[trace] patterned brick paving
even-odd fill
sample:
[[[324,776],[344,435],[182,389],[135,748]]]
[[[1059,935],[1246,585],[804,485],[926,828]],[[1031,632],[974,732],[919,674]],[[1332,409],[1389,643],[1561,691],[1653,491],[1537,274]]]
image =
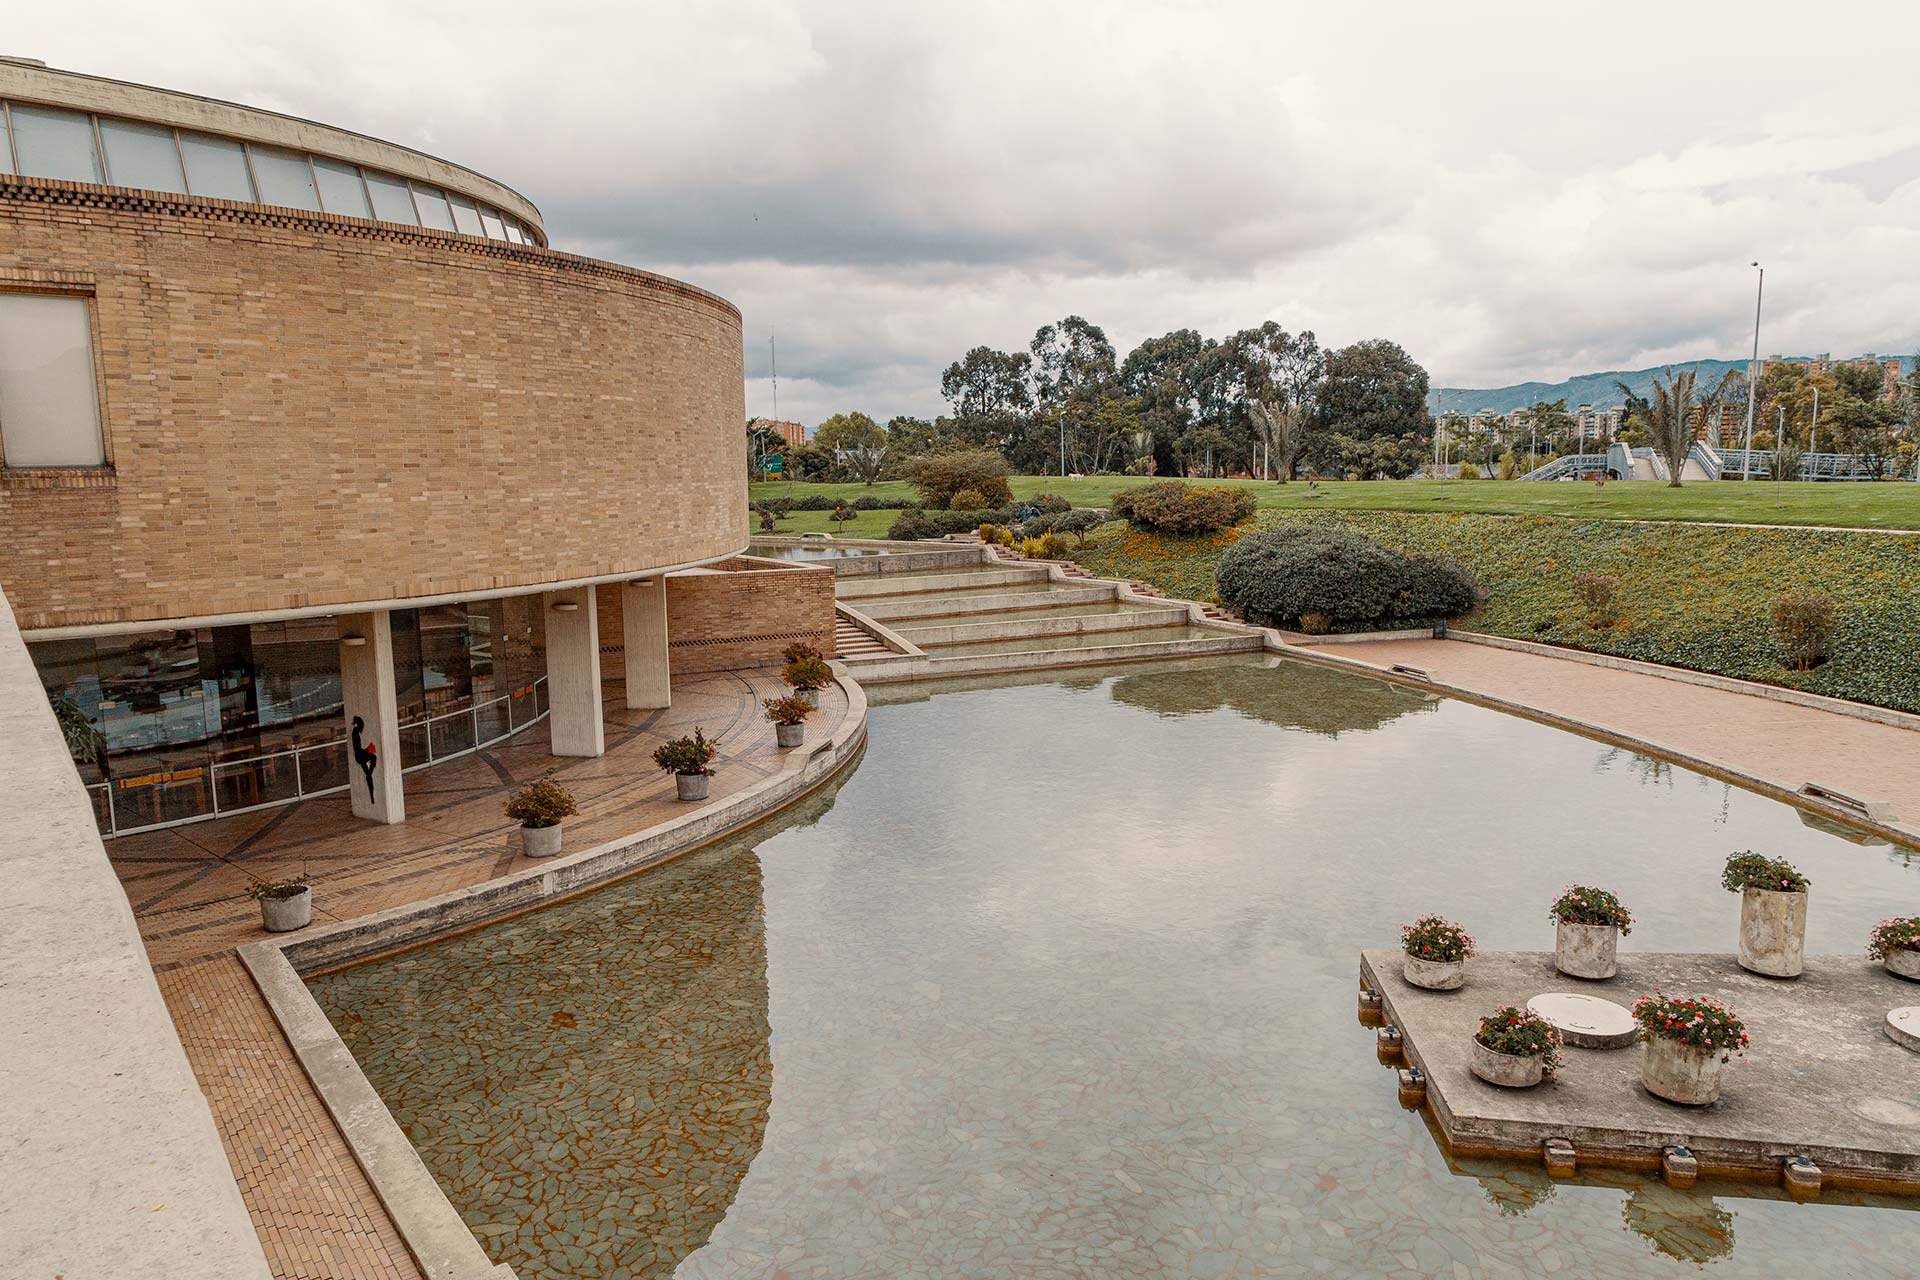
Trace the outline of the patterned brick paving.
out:
[[[619,684],[609,683],[606,755],[593,760],[550,757],[545,722],[496,747],[406,776],[408,822],[386,828],[352,819],[341,796],[119,839],[107,847],[132,903],[161,984],[275,1274],[293,1280],[354,1280],[421,1275],[233,950],[264,935],[246,888],[254,880],[309,874],[315,881],[315,920],[349,919],[483,881],[525,867],[514,825],[499,812],[507,791],[550,768],[576,794],[582,813],[566,823],[567,849],[584,848],[682,815],[671,778],[651,766],[652,747],[699,724],[720,743],[711,797],[721,800],[780,769],[780,756],[759,700],[785,691],[772,670],[689,677],[676,683],[672,709],[625,711]],[[832,733],[847,710],[843,693],[826,689],[808,735]]]

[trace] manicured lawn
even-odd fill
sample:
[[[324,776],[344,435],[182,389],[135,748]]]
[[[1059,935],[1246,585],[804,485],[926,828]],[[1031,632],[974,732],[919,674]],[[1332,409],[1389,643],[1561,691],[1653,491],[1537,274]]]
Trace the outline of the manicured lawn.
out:
[[[847,538],[885,538],[892,523],[901,513],[896,510],[859,511],[854,520],[842,523],[832,520],[830,511],[794,511],[778,520],[775,534],[779,536],[795,536],[807,533],[828,533]],[[760,536],[758,515],[749,515],[750,536]]]
[[[1676,490],[1659,481],[1615,482],[1598,489],[1591,483],[1484,481],[1418,481],[1322,482],[1312,489],[1305,482],[1219,481],[1255,490],[1261,509],[1381,510],[1566,516],[1571,518],[1706,521],[1770,524],[1798,524],[1920,530],[1920,483],[1783,483],[1777,487],[1770,482],[1694,482]],[[1141,482],[1120,476],[1067,480],[1049,477],[1014,477],[1010,484],[1017,498],[1056,492],[1078,506],[1104,506],[1114,491]],[[913,488],[901,480],[874,485],[753,484],[754,499],[814,494],[851,499],[864,495],[910,502]]]
[[[1300,521],[1345,527],[1406,550],[1452,556],[1472,571],[1486,591],[1486,603],[1462,625],[1481,631],[1670,664],[1920,712],[1920,537],[1825,530],[1715,528],[1548,518],[1321,509],[1313,512],[1262,511],[1243,529]],[[1147,533],[1114,522],[1095,532],[1074,558],[1102,576],[1141,579],[1184,599],[1212,600],[1214,570],[1236,531],[1189,540]],[[1780,592],[1799,586],[1829,594],[1838,608],[1832,659],[1804,674],[1780,664],[1767,613]],[[1623,617],[1612,627],[1596,630],[1571,591],[1572,578],[1580,573],[1613,574],[1620,582]]]

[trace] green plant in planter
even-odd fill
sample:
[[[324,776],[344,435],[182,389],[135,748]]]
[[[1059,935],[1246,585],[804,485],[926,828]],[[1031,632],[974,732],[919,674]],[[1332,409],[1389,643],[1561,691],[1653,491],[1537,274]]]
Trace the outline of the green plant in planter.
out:
[[[1553,1079],[1561,1063],[1562,1034],[1551,1022],[1530,1010],[1513,1006],[1501,1006],[1482,1017],[1476,1040],[1491,1052],[1523,1057],[1541,1055],[1543,1076]]]
[[[1885,960],[1890,952],[1902,950],[1920,951],[1920,916],[1914,917],[1892,918],[1881,921],[1871,930],[1867,954],[1872,959]]]
[[[1571,924],[1594,926],[1615,926],[1623,935],[1631,933],[1631,915],[1613,893],[1595,887],[1576,885],[1566,888],[1550,907],[1550,919]]]
[[[786,646],[782,655],[784,661],[789,664],[806,658],[821,659],[822,655],[818,648],[806,641],[796,641]]]
[[[311,887],[311,881],[306,875],[291,879],[276,881],[256,881],[249,886],[248,892],[251,897],[257,900],[281,900],[294,897]]]
[[[1749,888],[1786,892],[1806,892],[1811,882],[1789,863],[1750,851],[1730,855],[1723,870],[1722,885],[1728,891],[1737,893]]]
[[[1674,1040],[1691,1047],[1719,1053],[1723,1062],[1749,1045],[1749,1038],[1742,1021],[1729,1009],[1710,999],[1666,997],[1657,989],[1636,999],[1631,1012],[1646,1036]]]
[[[1474,941],[1461,926],[1436,915],[1429,915],[1402,927],[1403,945],[1406,954],[1417,959],[1441,963],[1460,961],[1476,954]]]
[[[799,691],[816,691],[824,688],[831,680],[831,670],[819,656],[793,658],[786,665],[783,675],[787,684]]]
[[[768,698],[763,700],[766,718],[775,724],[800,725],[815,712],[816,708],[798,695],[778,698]]]
[[[504,815],[529,828],[546,828],[561,824],[565,818],[577,814],[577,805],[571,792],[547,775],[524,786],[505,804]]]
[[[713,742],[705,738],[701,728],[697,726],[692,735],[678,738],[663,744],[653,752],[653,759],[659,769],[681,775],[710,774],[714,772],[710,765],[718,750]]]

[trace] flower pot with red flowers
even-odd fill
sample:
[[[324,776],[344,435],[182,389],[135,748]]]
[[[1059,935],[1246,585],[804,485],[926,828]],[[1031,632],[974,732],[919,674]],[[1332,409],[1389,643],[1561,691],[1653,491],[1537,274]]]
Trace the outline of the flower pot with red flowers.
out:
[[[677,798],[682,801],[707,800],[712,772],[710,764],[717,751],[716,746],[705,737],[701,728],[696,727],[693,734],[670,741],[655,749],[652,757],[659,768],[675,774]]]
[[[1631,915],[1612,892],[1594,887],[1576,885],[1568,887],[1550,907],[1550,917],[1556,921],[1555,965],[1562,974],[1590,980],[1610,979],[1617,974],[1618,937],[1630,932]]]
[[[1636,1000],[1632,1011],[1644,1037],[1643,1085],[1653,1095],[1682,1105],[1703,1106],[1715,1102],[1721,1093],[1721,1067],[1736,1053],[1742,1054],[1750,1041],[1742,1021],[1729,1009],[1710,999],[1666,997],[1658,989]]]
[[[1510,1088],[1529,1088],[1555,1076],[1560,1065],[1561,1033],[1551,1022],[1530,1010],[1511,1006],[1502,1006],[1481,1018],[1480,1028],[1470,1046],[1469,1067],[1473,1074],[1490,1084]]]
[[[528,858],[554,857],[561,851],[564,819],[578,813],[575,797],[549,774],[525,786],[510,799],[504,809],[504,815],[521,823],[523,851]]]
[[[1920,983],[1920,916],[1882,920],[1871,932],[1868,950],[1869,957],[1882,960],[1887,973]]]
[[[1788,863],[1749,851],[1730,856],[1723,871],[1723,888],[1742,894],[1738,960],[1742,967],[1765,976],[1794,977],[1802,972],[1809,881]]]
[[[781,749],[797,748],[804,743],[804,721],[815,711],[815,706],[799,696],[763,699],[766,718],[774,724],[777,744]]]
[[[1430,915],[1402,927],[1404,957],[1403,975],[1409,984],[1426,989],[1446,991],[1459,989],[1464,984],[1464,961],[1474,954],[1474,941],[1460,926],[1441,917]]]

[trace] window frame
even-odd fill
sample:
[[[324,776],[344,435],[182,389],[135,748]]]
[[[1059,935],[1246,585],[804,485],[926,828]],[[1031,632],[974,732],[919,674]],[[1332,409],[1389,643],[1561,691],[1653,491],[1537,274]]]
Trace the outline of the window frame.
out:
[[[106,379],[102,359],[103,351],[96,286],[91,283],[67,283],[13,278],[9,272],[0,271],[0,296],[19,294],[73,298],[82,302],[86,312],[96,408],[96,426],[99,433],[102,458],[99,463],[69,464],[13,464],[5,457],[5,423],[0,421],[0,476],[12,477],[111,474],[115,466]]]

